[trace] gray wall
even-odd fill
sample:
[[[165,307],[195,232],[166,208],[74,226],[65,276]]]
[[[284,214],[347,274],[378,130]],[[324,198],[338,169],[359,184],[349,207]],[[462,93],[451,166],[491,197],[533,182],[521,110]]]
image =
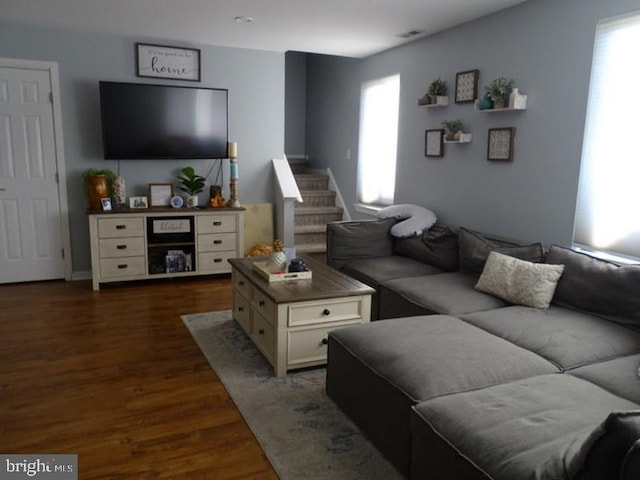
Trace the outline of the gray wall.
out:
[[[401,96],[396,194],[396,203],[415,203],[432,208],[443,221],[520,239],[571,244],[595,27],[598,20],[639,9],[637,0],[531,0],[510,9],[360,61],[311,55],[308,60],[307,150],[316,164],[332,167],[347,204],[355,203],[358,130],[359,88],[362,81],[397,73],[401,74]],[[417,100],[436,76],[446,79],[452,94],[456,72],[480,69],[480,96],[484,93],[484,86],[496,76],[514,77],[520,91],[529,95],[527,111],[522,112],[494,113],[475,112],[471,104],[455,104],[451,95],[449,107],[444,109],[417,108]],[[424,130],[439,127],[443,120],[461,118],[467,131],[475,136],[469,145],[445,145],[444,159],[424,158]],[[511,163],[486,161],[487,129],[493,127],[516,127],[515,160]],[[351,148],[351,160],[346,159],[346,150]]]
[[[290,154],[306,154],[306,143],[305,139],[306,131],[306,94],[307,54],[298,52],[287,52],[285,55],[285,153]]]
[[[142,79],[135,76],[134,44],[138,41],[173,45],[177,43],[157,38],[135,38],[70,32],[0,23],[0,57],[6,57],[58,62],[59,65],[71,234],[73,272],[90,271],[90,255],[88,229],[82,185],[81,172],[88,167],[118,169],[118,162],[103,160],[99,112],[98,81],[103,80],[229,88],[229,139],[238,142],[239,158],[239,198],[242,203],[272,202],[271,159],[282,155],[284,148],[284,54],[271,52],[200,45],[190,45],[201,49],[202,81],[198,83],[157,79]],[[180,167],[191,165],[203,176],[212,167],[213,160],[177,161],[139,161],[120,161],[119,169],[127,183],[127,195],[146,195],[149,183],[173,183]],[[228,197],[229,168],[224,162],[224,195]]]

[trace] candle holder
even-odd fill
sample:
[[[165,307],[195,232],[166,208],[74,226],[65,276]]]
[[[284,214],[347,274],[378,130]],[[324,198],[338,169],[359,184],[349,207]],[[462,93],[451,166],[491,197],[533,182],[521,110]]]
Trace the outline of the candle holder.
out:
[[[237,153],[237,143],[234,142],[229,144],[230,177],[230,197],[227,206],[233,208],[237,208],[242,207],[237,197],[237,182],[238,176]]]

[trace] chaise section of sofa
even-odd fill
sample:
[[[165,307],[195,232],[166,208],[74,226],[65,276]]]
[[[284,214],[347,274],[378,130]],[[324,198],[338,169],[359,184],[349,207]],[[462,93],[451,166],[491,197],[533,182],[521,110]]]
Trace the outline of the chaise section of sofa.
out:
[[[485,387],[537,375],[558,372],[558,368],[539,356],[453,317],[441,315],[412,317],[368,324],[366,328],[350,327],[329,332],[329,362],[327,372],[327,392],[337,405],[362,428],[366,435],[389,459],[402,472],[408,475],[410,456],[409,416],[411,407],[422,400]]]

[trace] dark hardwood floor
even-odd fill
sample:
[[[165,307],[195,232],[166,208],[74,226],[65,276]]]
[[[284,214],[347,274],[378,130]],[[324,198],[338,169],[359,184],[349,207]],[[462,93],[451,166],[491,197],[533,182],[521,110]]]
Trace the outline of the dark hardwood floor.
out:
[[[277,479],[276,475],[239,412],[181,320],[179,315],[231,308],[231,280],[227,277],[141,282],[103,286],[99,292],[93,292],[89,281],[0,285],[0,452],[28,454],[78,453],[80,479]]]

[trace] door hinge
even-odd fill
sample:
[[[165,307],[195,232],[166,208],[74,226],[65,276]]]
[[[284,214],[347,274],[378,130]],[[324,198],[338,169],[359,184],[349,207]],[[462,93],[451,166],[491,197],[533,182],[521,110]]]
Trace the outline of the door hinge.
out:
[[[62,259],[66,258],[65,257],[65,252],[64,248],[61,249]]]
[[[55,181],[58,185],[60,180],[59,178],[59,174],[57,171],[55,174]]]
[[[55,103],[54,102],[53,92],[49,92],[49,99],[51,104]]]

